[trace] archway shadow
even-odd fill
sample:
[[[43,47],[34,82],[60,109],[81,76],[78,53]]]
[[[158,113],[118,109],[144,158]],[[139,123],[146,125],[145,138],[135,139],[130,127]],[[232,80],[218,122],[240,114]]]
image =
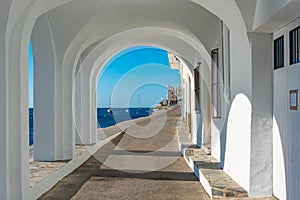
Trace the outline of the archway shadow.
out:
[[[99,166],[103,164],[93,156],[92,157],[88,159],[85,163],[75,170],[69,175],[63,179],[58,183],[50,190],[41,197],[39,199],[43,200],[60,198],[58,199],[71,199],[90,178],[98,174],[99,170]],[[123,132],[115,138],[105,145],[99,150],[96,152],[99,153],[102,149],[101,153],[103,157],[103,158],[107,158],[124,136],[126,134]]]
[[[194,174],[187,166],[178,149],[178,152],[168,151],[163,151],[163,150],[155,152],[155,156],[171,158],[170,157],[175,158],[175,162],[171,163],[169,168],[163,168],[162,170],[145,172],[136,170],[131,170],[127,172],[117,170],[105,165],[105,162],[109,156],[126,156],[127,154],[136,153],[146,154],[152,152],[142,149],[123,151],[115,147],[122,146],[121,143],[129,139],[133,140],[132,136],[128,135],[124,132],[98,150],[95,154],[82,165],[58,183],[49,191],[38,199],[71,199],[79,193],[80,193],[85,186],[95,182],[104,181],[126,179],[134,180],[163,181],[169,181],[173,184],[177,183],[180,184],[184,183],[191,184],[196,183],[198,186],[198,180]],[[169,112],[170,116],[168,114],[169,122],[165,126],[175,125],[177,119],[176,110],[174,110]],[[100,184],[104,185],[103,191],[107,187],[104,182]],[[168,137],[166,141],[168,142],[170,138],[175,135],[171,134],[169,139]]]
[[[227,138],[227,131],[228,119],[230,108],[229,108],[224,117],[225,119],[224,124],[220,133],[220,165],[222,166],[220,166],[223,170],[225,162],[226,158],[226,154]]]

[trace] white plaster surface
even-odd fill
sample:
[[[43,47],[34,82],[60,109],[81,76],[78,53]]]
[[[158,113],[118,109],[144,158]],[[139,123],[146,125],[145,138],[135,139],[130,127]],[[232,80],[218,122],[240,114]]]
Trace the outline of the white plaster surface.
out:
[[[299,121],[300,114],[299,110],[290,110],[289,95],[289,90],[300,89],[299,72],[300,74],[299,63],[291,65],[289,63],[289,39],[288,41],[289,32],[300,25],[300,21],[299,19],[273,34],[275,39],[283,35],[285,39],[285,67],[274,71],[274,96],[273,103],[274,101],[273,112],[273,140],[274,144],[273,149],[273,161],[274,165],[273,167],[274,175],[273,179],[274,195],[281,199],[297,199],[300,195],[300,190],[299,188],[300,184],[299,180],[300,175],[299,170],[300,165],[299,148],[299,130],[300,126]]]
[[[246,190],[249,191],[250,185],[250,164],[251,142],[251,114],[252,112],[251,103],[247,97],[243,94],[239,94],[234,97],[228,118],[228,120],[226,146],[225,160],[224,167],[224,171],[228,174],[240,185]],[[244,118],[240,118],[241,113]],[[234,121],[239,122],[234,124]]]
[[[249,195],[255,197],[261,197],[272,196],[273,190],[272,181],[273,183],[273,164],[272,157],[273,153],[272,128],[273,128],[272,119],[273,110],[272,105],[272,96],[273,98],[272,87],[273,80],[272,73],[273,69],[272,62],[272,38],[271,34],[251,33],[249,36],[251,44],[252,52],[252,101],[251,142],[251,153],[250,176],[250,186]]]

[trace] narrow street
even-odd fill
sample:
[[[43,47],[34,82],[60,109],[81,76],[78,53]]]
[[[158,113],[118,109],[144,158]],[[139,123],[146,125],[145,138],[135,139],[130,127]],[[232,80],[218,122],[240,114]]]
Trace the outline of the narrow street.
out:
[[[138,124],[131,124],[126,131],[104,146],[84,164],[62,180],[53,188],[39,199],[142,199],[194,199],[199,199],[204,200],[209,198],[201,185],[185,162],[178,149],[176,131],[176,123],[180,115],[180,108],[178,107],[166,113],[162,112],[151,116],[151,120],[148,118],[142,120],[138,120]]]

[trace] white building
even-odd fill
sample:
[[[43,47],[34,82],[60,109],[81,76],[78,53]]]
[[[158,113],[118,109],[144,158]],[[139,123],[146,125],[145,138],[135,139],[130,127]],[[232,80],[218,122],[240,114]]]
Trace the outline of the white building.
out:
[[[146,45],[155,46],[173,52],[183,60],[186,66],[182,74],[188,83],[184,89],[184,112],[189,124],[193,142],[210,150],[212,155],[222,163],[223,170],[227,173],[253,197],[268,196],[273,195],[281,199],[300,199],[300,158],[298,141],[300,141],[299,128],[300,123],[299,100],[300,24],[300,0],[166,0],[162,1],[108,0],[1,0],[0,5],[0,158],[0,199],[32,199],[39,195],[37,191],[42,191],[52,186],[46,184],[36,187],[34,193],[29,186],[28,141],[28,44],[32,40],[35,64],[34,81],[35,135],[35,159],[42,161],[69,160],[74,158],[76,132],[81,136],[83,144],[91,144],[96,142],[96,113],[95,93],[97,78],[103,67],[112,57],[123,50],[133,46]],[[74,118],[80,130],[76,131]]]

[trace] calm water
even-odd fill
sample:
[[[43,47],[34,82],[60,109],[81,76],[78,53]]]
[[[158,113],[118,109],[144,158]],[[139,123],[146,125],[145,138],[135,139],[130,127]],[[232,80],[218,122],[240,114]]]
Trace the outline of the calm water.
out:
[[[144,117],[148,116],[152,114],[153,110],[152,108],[102,108],[98,108],[97,111],[97,117],[98,123],[97,127],[100,128],[105,128],[114,125],[123,121],[140,118],[140,117]],[[33,145],[33,110],[31,107],[29,110],[29,145]]]

